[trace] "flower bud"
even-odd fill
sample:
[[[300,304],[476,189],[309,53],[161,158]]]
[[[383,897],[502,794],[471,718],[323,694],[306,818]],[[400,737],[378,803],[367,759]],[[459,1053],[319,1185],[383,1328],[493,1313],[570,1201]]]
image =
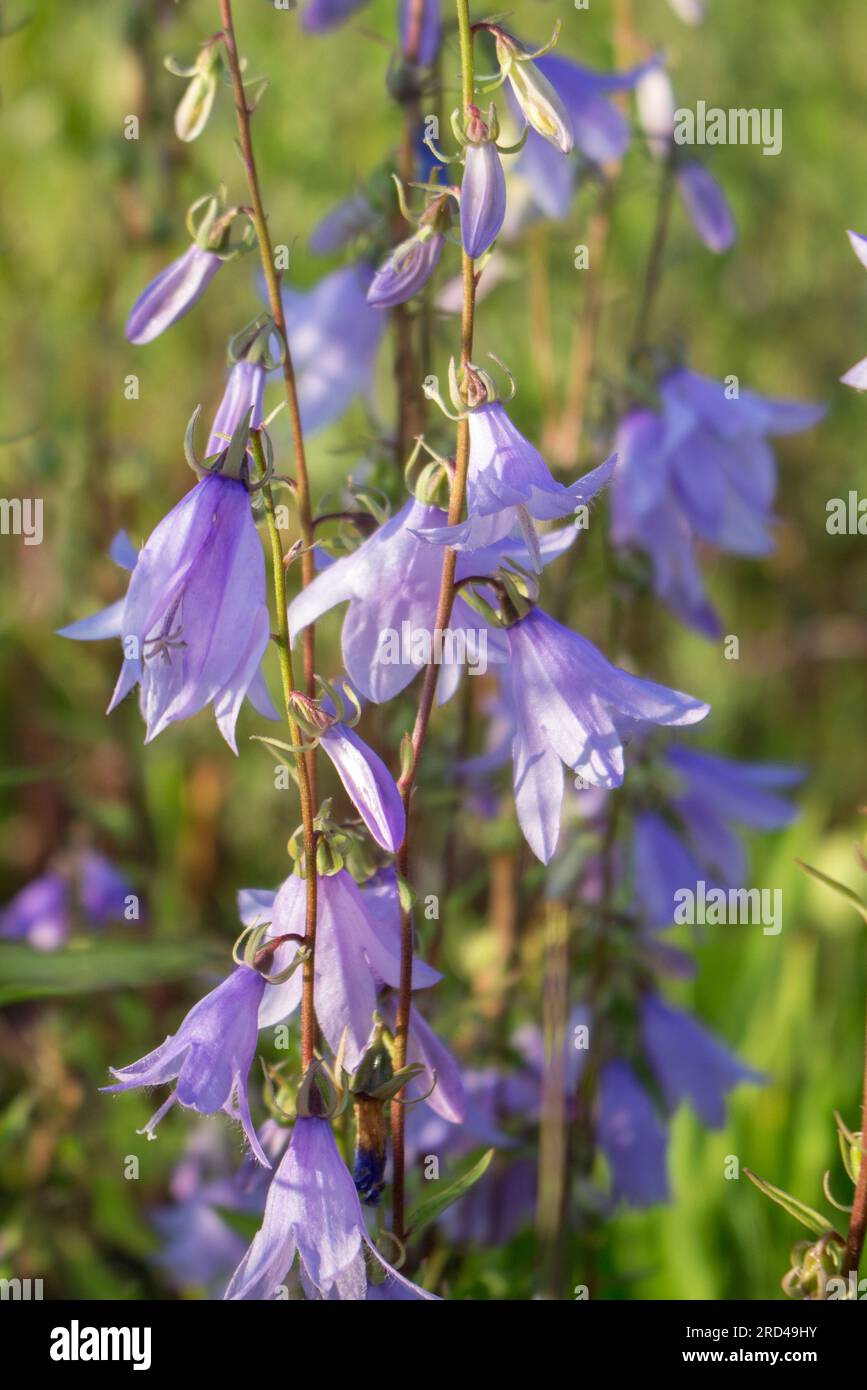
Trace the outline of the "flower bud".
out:
[[[497,57],[502,71],[507,75],[515,97],[527,122],[535,131],[566,155],[573,148],[574,136],[571,120],[563,103],[552,85],[515,39],[498,29],[496,35]]]
[[[248,415],[250,427],[257,427],[262,424],[265,381],[266,374],[262,362],[241,360],[232,367],[223,397],[214,418],[207,444],[206,457],[210,458],[225,452],[240,421]]]
[[[166,59],[166,66],[173,74],[191,79],[175,113],[174,126],[177,137],[185,143],[193,142],[203,131],[211,113],[217,89],[220,70],[223,62],[221,47],[218,42],[209,41],[200,51],[195,64],[192,68],[184,67],[171,58]]]
[[[467,128],[468,143],[466,147],[460,202],[461,234],[464,250],[471,259],[477,259],[493,244],[502,226],[506,209],[506,191],[505,178],[499,154],[476,108],[470,108],[470,121]]]
[[[407,301],[420,291],[433,275],[439,262],[445,237],[429,228],[422,228],[419,232],[396,247],[376,273],[367,292],[367,303],[377,308],[387,309]]]
[[[190,310],[203,294],[222,264],[220,256],[193,243],[183,255],[174,261],[159,274],[136,300],[129,315],[125,330],[127,341],[136,344],[143,344],[153,340]]]

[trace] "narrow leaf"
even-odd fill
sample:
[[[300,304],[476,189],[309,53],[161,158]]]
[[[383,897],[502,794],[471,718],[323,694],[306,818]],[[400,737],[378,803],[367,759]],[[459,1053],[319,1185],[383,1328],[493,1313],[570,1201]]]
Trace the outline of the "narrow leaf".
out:
[[[419,1204],[410,1215],[408,1223],[409,1233],[414,1234],[437,1220],[444,1211],[463,1196],[486,1172],[496,1151],[491,1147],[478,1161],[473,1167],[442,1190]]]

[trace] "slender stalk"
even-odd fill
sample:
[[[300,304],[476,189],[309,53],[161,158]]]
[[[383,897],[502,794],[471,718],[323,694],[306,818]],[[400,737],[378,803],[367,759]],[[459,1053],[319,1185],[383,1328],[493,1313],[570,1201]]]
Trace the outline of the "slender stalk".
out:
[[[647,262],[638,313],[633,334],[631,354],[633,358],[648,346],[649,328],[657,293],[661,283],[664,266],[664,254],[667,241],[674,188],[674,176],[672,163],[669,158],[663,165],[660,180],[655,227]]]
[[[398,784],[406,811],[407,829],[398,857],[398,869],[403,878],[409,878],[410,862],[409,846],[411,798],[433,708],[439,669],[433,660],[425,669],[417,714],[411,737],[410,753]],[[401,965],[395,1034],[395,1071],[406,1063],[411,993],[413,937],[412,916],[404,910],[401,922]],[[403,1239],[405,1232],[405,1187],[404,1108],[398,1096],[391,1108],[393,1171],[393,1230],[398,1239]],[[458,422],[454,471],[451,478],[448,525],[460,522],[464,505],[469,457],[469,427],[467,418]],[[462,258],[463,303],[461,329],[461,367],[466,368],[471,361],[474,331],[476,281],[473,260],[464,251]],[[462,96],[464,111],[474,103],[473,43],[469,15],[469,0],[456,0],[461,54]],[[432,648],[437,649],[436,637],[448,628],[455,593],[456,552],[448,547],[444,553]]]
[[[302,1004],[301,1037],[302,1067],[305,1071],[313,1057],[316,1039],[316,1027],[314,1005],[314,958],[317,918],[316,837],[313,824],[315,809],[307,762],[303,753],[297,752],[295,758],[302,817],[306,882],[305,944],[310,954],[302,968]],[[292,743],[300,748],[303,741],[302,733],[292,713],[291,697],[295,687],[290,634],[288,623],[283,546],[277,521],[273,493],[270,483],[266,483],[262,490],[271,554],[273,585],[278,631],[276,639],[286,719]],[[260,478],[267,472],[260,432],[252,429],[249,437]]]
[[[296,475],[296,494],[300,529],[304,547],[301,557],[302,582],[305,587],[314,579],[313,531],[310,489],[296,381],[280,290],[280,275],[276,267],[274,253],[257,170],[250,123],[251,111],[247,104],[233,22],[231,0],[220,0],[224,43],[231,76],[236,109],[240,149],[245,168],[251,205],[250,213],[255,231],[267,290],[270,312],[283,347],[282,367],[294,450]],[[315,692],[315,628],[312,623],[303,631],[305,692],[313,699]],[[310,780],[315,792],[315,771],[310,758]]]
[[[420,379],[414,317],[407,304],[398,304],[392,311],[395,337],[394,373],[397,389],[397,424],[395,438],[395,456],[398,467],[403,468],[413,440],[422,431],[424,419],[424,398],[419,386]],[[413,89],[403,97],[403,128],[397,169],[405,189],[415,177],[415,137],[420,118],[420,97],[413,80]],[[422,32],[423,0],[411,0],[404,55],[408,65],[413,68],[417,61]],[[391,231],[396,246],[404,239],[406,232],[401,211],[396,207]]]
[[[271,238],[260,187],[252,139],[250,120],[233,22],[231,0],[220,0],[223,39],[232,81],[238,125],[239,143],[247,178],[252,218],[268,293],[270,312],[283,347],[283,374],[295,456],[296,497],[303,548],[301,556],[302,583],[307,586],[314,577],[312,544],[314,539],[309,482],[296,382]],[[306,882],[306,940],[310,954],[303,967],[301,1030],[302,1067],[306,1070],[314,1054],[316,1035],[314,1000],[314,958],[317,912],[316,843],[314,824],[316,793],[315,755],[296,756],[303,828]],[[295,687],[288,624],[282,542],[277,525],[272,490],[266,483],[263,494],[272,555],[273,580],[278,629],[278,647],[286,717],[293,743],[300,744],[300,732],[292,717],[289,699]],[[306,693],[314,698],[315,630],[312,624],[304,632],[304,668]],[[250,435],[260,472],[265,468],[259,436],[254,431]]]
[[[867,1157],[863,1153],[864,1144],[867,1137],[867,1036],[865,1036],[865,1062],[862,1097],[862,1156],[846,1244],[846,1254],[843,1267],[843,1276],[858,1271],[867,1234]]]

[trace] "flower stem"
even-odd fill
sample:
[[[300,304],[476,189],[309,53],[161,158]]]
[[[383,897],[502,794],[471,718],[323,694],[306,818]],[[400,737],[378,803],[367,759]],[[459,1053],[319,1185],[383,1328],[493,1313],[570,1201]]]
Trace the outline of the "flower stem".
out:
[[[261,192],[252,139],[249,108],[244,87],[233,22],[231,0],[220,0],[222,31],[235,100],[240,148],[246,172],[252,215],[273,321],[283,347],[283,373],[295,455],[296,495],[303,548],[301,556],[302,584],[307,586],[314,577],[312,545],[314,539],[309,482],[297,389],[271,238]],[[313,1056],[316,1038],[316,1023],[314,1006],[314,955],[317,914],[316,840],[314,822],[316,795],[315,754],[296,756],[304,840],[306,883],[306,939],[310,953],[303,967],[301,1026],[302,1070],[306,1070]],[[288,624],[282,542],[276,520],[272,488],[266,483],[263,494],[271,548],[274,591],[279,638],[278,647],[286,717],[293,743],[300,743],[299,730],[291,714],[289,699],[294,687],[290,637]],[[304,667],[306,692],[312,699],[315,694],[315,629],[312,623],[304,632]],[[260,436],[251,431],[252,445],[261,474],[266,471]]]
[[[301,557],[302,582],[305,587],[314,579],[313,534],[310,488],[296,382],[280,290],[280,276],[276,268],[273,247],[262,197],[252,139],[250,119],[251,113],[245,93],[232,16],[231,0],[220,0],[223,36],[231,77],[236,109],[240,149],[245,169],[251,204],[251,216],[256,235],[268,296],[270,312],[283,347],[283,374],[294,449],[296,473],[296,493],[300,529],[304,547]],[[315,693],[315,627],[312,623],[304,631],[304,666],[306,692],[312,699]],[[315,773],[311,758],[309,770],[311,785],[315,796]]]
[[[668,235],[674,186],[673,162],[669,157],[663,164],[660,180],[655,227],[645,271],[640,303],[633,335],[631,355],[633,359],[648,346],[648,337],[652,312],[661,282],[664,265],[664,256]]]
[[[305,943],[310,953],[302,968],[302,1009],[301,1032],[302,1071],[306,1071],[315,1051],[316,1029],[314,1002],[314,959],[317,913],[316,837],[314,827],[315,806],[306,757],[301,751],[295,757],[302,817],[306,883]],[[295,687],[290,634],[288,623],[283,546],[277,521],[273,493],[270,483],[265,483],[262,492],[271,552],[273,584],[278,631],[277,644],[285,715],[292,743],[300,747],[303,741],[301,730],[292,713],[291,697]],[[251,446],[260,478],[265,477],[267,471],[260,431],[254,428],[250,433]]]
[[[417,713],[412,733],[409,759],[398,783],[406,813],[407,830],[398,855],[398,869],[403,878],[409,878],[410,803],[434,703],[439,669],[433,659],[425,669]],[[411,913],[403,910],[401,920],[401,968],[395,1032],[395,1071],[406,1064],[411,994],[413,933]],[[405,1235],[404,1105],[396,1103],[391,1105],[391,1122],[393,1165],[393,1232],[401,1241]],[[464,505],[469,457],[469,426],[467,417],[458,422],[454,471],[451,478],[448,525],[460,522]],[[461,367],[466,368],[471,360],[473,345],[476,283],[473,260],[464,252],[462,256],[463,301],[461,331]],[[469,0],[456,0],[461,56],[463,109],[473,104],[474,90],[473,44],[469,15]],[[455,592],[456,551],[448,547],[444,553],[432,648],[437,649],[436,637],[448,628]]]

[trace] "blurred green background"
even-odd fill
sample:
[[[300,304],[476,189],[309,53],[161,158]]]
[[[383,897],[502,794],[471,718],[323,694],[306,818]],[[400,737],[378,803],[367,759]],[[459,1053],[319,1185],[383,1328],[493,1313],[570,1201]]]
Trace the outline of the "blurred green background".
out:
[[[147,948],[131,956],[81,932],[58,981],[46,956],[18,984],[13,956],[0,954],[2,1272],[45,1278],[46,1297],[170,1297],[150,1258],[158,1245],[147,1221],[188,1134],[187,1115],[172,1113],[152,1146],[136,1135],[153,1097],[101,1098],[108,1063],[121,1066],[157,1044],[201,991],[206,970],[234,941],[236,889],[279,882],[296,810],[247,736],[259,726],[249,708],[241,715],[239,760],[220,743],[209,714],[167,732],[145,751],[135,702],[104,718],[118,663],[114,644],[64,644],[52,631],[120,596],[123,580],[104,552],[121,525],[139,542],[192,483],[180,447],[186,422],[198,402],[210,413],[221,395],[227,338],[257,312],[252,259],[228,267],[197,309],[148,349],[128,346],[122,324],[139,289],[186,245],[185,207],[223,179],[238,202],[245,197],[227,92],[198,143],[181,147],[171,127],[182,85],[162,68],[166,52],[190,62],[200,41],[220,26],[217,3],[104,0],[75,5],[19,0],[2,5],[3,27],[29,21],[0,43],[3,196],[0,202],[0,482],[4,496],[43,496],[46,540],[39,547],[0,537],[1,726],[0,901],[5,902],[58,852],[84,838],[111,854],[142,892],[149,921],[110,937],[123,948],[134,931]],[[770,1081],[737,1093],[726,1130],[709,1136],[683,1111],[673,1123],[671,1207],[617,1217],[603,1235],[600,1296],[626,1298],[775,1298],[799,1229],[746,1183],[722,1180],[726,1154],[817,1206],[826,1167],[843,1193],[832,1109],[857,1126],[867,968],[863,922],[793,866],[796,854],[858,886],[851,848],[866,787],[862,758],[867,632],[864,538],[827,535],[825,501],[867,485],[862,449],[867,403],[837,380],[867,349],[867,279],[847,246],[846,227],[867,230],[867,188],[861,164],[867,20],[857,0],[713,0],[703,28],[681,25],[663,0],[634,4],[635,27],[647,49],[665,48],[681,102],[783,108],[783,153],[767,159],[754,147],[715,150],[711,167],[729,194],[741,234],[732,254],[712,257],[676,210],[655,323],[662,341],[685,340],[693,367],[773,395],[825,400],[830,413],[819,429],[781,443],[778,552],[766,564],[709,556],[710,587],[741,647],[738,661],[683,631],[654,604],[641,617],[647,674],[700,694],[715,707],[705,743],[732,756],[800,762],[808,768],[798,824],[784,834],[756,838],[752,882],[784,889],[784,930],[778,939],[744,927],[697,945],[698,980],[678,993]],[[376,0],[329,36],[308,36],[264,0],[238,0],[235,19],[249,74],[270,78],[254,126],[273,238],[293,247],[289,283],[306,287],[335,263],[310,256],[306,241],[318,218],[397,147],[401,121],[383,86],[394,37],[394,3]],[[437,1021],[462,1054],[478,1062],[481,981],[492,955],[479,836],[462,820],[460,891],[444,909],[444,995]],[[598,365],[600,377],[620,372],[652,226],[656,173],[639,137],[625,163],[613,221]],[[543,431],[538,353],[533,352],[524,247],[509,250],[515,274],[481,306],[477,343],[507,360],[519,383],[514,418],[531,438]],[[546,231],[554,362],[561,390],[572,322],[584,291],[571,249],[584,239],[596,192],[582,189],[570,220]],[[603,69],[614,65],[611,3],[595,0],[588,11],[516,0],[514,30],[542,43],[561,13],[561,52]],[[473,1253],[451,1274],[458,1297],[525,1298],[535,1292],[534,1247],[528,1234],[502,1250]],[[309,444],[315,495],[325,494],[366,457],[384,478],[384,454],[360,406]],[[422,891],[438,892],[449,807],[435,799],[454,725],[442,714],[423,781]],[[604,645],[608,602],[597,536],[568,574],[576,626]],[[539,955],[528,933],[522,984],[509,998],[509,1023],[539,1018]],[[363,728],[391,756],[411,718],[410,698],[373,714]],[[339,618],[322,623],[320,667],[337,672]],[[141,1180],[121,1181],[125,1154],[141,1156]],[[443,58],[447,82],[458,72],[453,36]],[[140,140],[124,140],[124,119],[140,116]],[[127,374],[139,375],[140,399],[124,398]],[[439,341],[453,351],[457,336],[447,323]],[[379,403],[388,410],[387,353]],[[596,460],[608,441],[589,433]]]

